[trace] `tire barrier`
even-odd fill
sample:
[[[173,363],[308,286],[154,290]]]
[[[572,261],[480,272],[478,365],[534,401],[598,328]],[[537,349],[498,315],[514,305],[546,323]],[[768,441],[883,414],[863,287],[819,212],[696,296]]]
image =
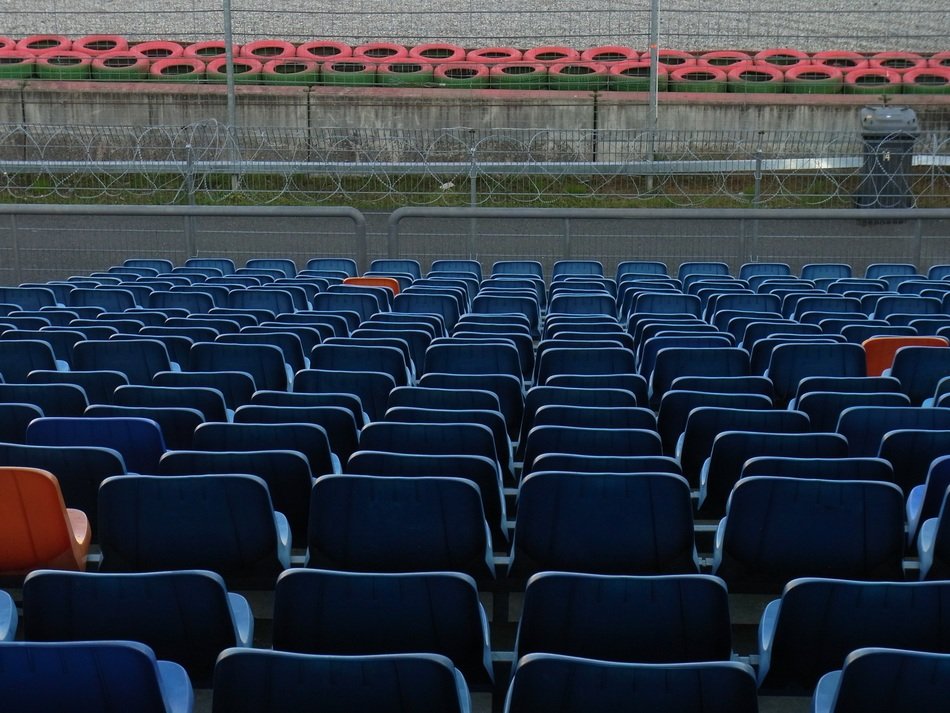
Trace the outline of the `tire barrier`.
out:
[[[950,68],[950,51],[946,51],[942,52],[939,52],[931,56],[928,60],[928,67],[935,68],[933,67],[942,68]]]
[[[811,63],[826,66],[835,67],[843,71],[847,72],[857,69],[869,68],[869,63],[866,57],[856,52],[848,51],[823,51],[814,54],[811,59]]]
[[[779,68],[765,64],[757,65],[750,61],[729,68],[727,72],[727,91],[733,93],[783,93],[785,86],[785,75]]]
[[[8,37],[0,37],[0,52],[11,51],[16,50],[16,41]]]
[[[128,50],[128,42],[125,38],[115,35],[90,35],[74,41],[71,47],[71,51],[81,52],[94,57],[102,55],[111,52]]]
[[[790,48],[773,48],[759,51],[753,57],[754,64],[765,64],[775,66],[783,69],[803,64],[808,63],[810,57],[804,52]]]
[[[841,93],[843,84],[843,73],[839,68],[810,64],[802,64],[788,68],[785,72],[785,84],[787,93],[804,94],[824,94]]]
[[[147,79],[149,75],[150,60],[141,54],[129,51],[118,50],[94,57],[91,64],[92,77],[97,80],[108,81],[139,81]]]
[[[205,79],[206,64],[197,58],[177,57],[156,60],[150,65],[149,74],[151,79],[164,82],[197,82]]]
[[[408,57],[408,51],[404,46],[393,43],[383,42],[375,42],[361,45],[354,48],[352,56],[356,59],[371,62],[379,62],[384,60]]]
[[[57,35],[41,34],[39,35],[34,35],[21,39],[16,45],[16,49],[30,52],[37,55],[52,51],[70,51],[72,46],[72,41],[65,36]]]
[[[148,41],[131,45],[130,51],[138,53],[152,60],[183,57],[185,48],[178,43],[166,41]]]
[[[241,47],[240,56],[243,58],[252,58],[264,62],[272,59],[287,58],[292,58],[296,56],[296,46],[289,42],[281,40],[260,40],[248,43]]]
[[[263,65],[261,76],[265,84],[290,85],[306,85],[310,86],[318,84],[320,80],[320,66],[316,61],[295,57],[290,58],[279,58],[270,60]]]
[[[12,49],[0,51],[0,79],[27,79],[33,76],[36,56],[32,53],[21,50]]]
[[[587,62],[595,62],[603,64],[609,64],[618,62],[633,61],[639,59],[640,53],[629,47],[621,46],[607,45],[588,49],[581,53],[581,60]]]
[[[537,62],[541,62],[549,65],[560,62],[577,61],[581,59],[580,54],[577,50],[564,46],[541,46],[524,51],[523,61]]]
[[[921,69],[927,67],[927,60],[918,54],[909,52],[882,52],[876,54],[871,57],[870,62],[870,67],[889,69],[902,73],[906,72],[913,69]]]
[[[429,63],[456,62],[460,62],[465,61],[467,53],[465,49],[459,46],[448,43],[426,43],[414,47],[409,50],[409,57]]]
[[[320,62],[329,61],[333,61],[350,57],[353,55],[353,48],[347,44],[341,42],[317,40],[304,43],[296,48],[296,57],[307,60],[312,60]]]
[[[204,41],[191,44],[184,49],[183,57],[197,59],[207,62],[217,58],[223,58],[226,54],[226,49],[224,41]],[[232,57],[237,58],[240,56],[240,46],[235,43],[232,47]]]
[[[414,58],[405,58],[380,62],[376,68],[376,84],[382,86],[407,87],[419,87],[433,84],[433,64]]]
[[[929,67],[909,70],[902,77],[903,85],[902,89],[905,94],[950,94],[950,69],[939,67]]]
[[[650,88],[651,63],[647,60],[637,60],[611,65],[608,70],[610,88],[617,91],[638,92],[648,92]],[[668,87],[668,68],[660,63],[657,67],[658,81],[658,91],[666,91]]]
[[[670,49],[658,49],[658,61],[670,71],[677,68],[692,66],[696,64],[696,58],[691,54],[685,51]],[[644,52],[639,59],[646,61],[651,61],[651,56],[650,52]]]
[[[472,89],[479,88],[487,88],[489,84],[490,70],[487,65],[479,63],[460,62],[458,63],[446,63],[435,66],[433,81],[439,87]]]
[[[606,65],[597,62],[572,61],[553,64],[548,69],[548,84],[550,89],[576,91],[595,91],[607,89],[608,75]]]
[[[703,93],[714,92],[727,92],[727,73],[722,69],[710,67],[686,66],[677,68],[670,72],[668,88],[670,91],[683,92],[699,92]]]
[[[541,62],[514,61],[493,65],[490,70],[490,84],[492,88],[514,90],[527,90],[546,89],[548,85],[548,67]]]
[[[902,78],[899,73],[888,69],[867,67],[846,72],[844,75],[842,91],[847,94],[872,94],[876,95],[901,93],[902,89]]]
[[[752,63],[752,57],[748,53],[737,51],[713,51],[702,54],[697,60],[697,65],[702,66],[709,66],[721,68],[727,70],[738,65]]]
[[[51,51],[40,55],[36,58],[34,67],[37,78],[65,81],[75,81],[90,78],[92,57],[82,53],[70,51]]]
[[[263,66],[262,61],[252,58],[241,57],[233,59],[233,74],[235,84],[253,84],[260,83]],[[227,81],[227,59],[223,57],[217,57],[206,64],[206,77],[209,82],[216,83],[223,83]]]
[[[322,65],[322,83],[329,85],[358,86],[367,86],[375,84],[376,72],[376,65],[354,57],[341,60],[327,62]]]
[[[523,56],[523,52],[517,48],[509,47],[491,47],[489,48],[478,49],[469,51],[466,56],[466,61],[471,62],[493,64],[517,62],[522,61]]]

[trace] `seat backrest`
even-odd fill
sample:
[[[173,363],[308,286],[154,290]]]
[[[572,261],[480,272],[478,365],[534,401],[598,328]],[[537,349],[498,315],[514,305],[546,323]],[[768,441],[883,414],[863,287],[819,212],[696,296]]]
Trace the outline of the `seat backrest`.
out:
[[[230,344],[215,342],[194,343],[190,353],[192,370],[197,371],[242,371],[251,375],[257,389],[280,390],[288,390],[288,379],[281,350],[277,346],[262,344],[251,345],[243,344]]]
[[[123,640],[136,641],[151,647],[159,658],[175,661],[195,675],[207,677],[211,674],[216,657],[223,649],[245,643],[236,640],[236,627],[229,599],[225,584],[219,575],[207,571],[189,570],[148,573],[85,573],[42,570],[32,572],[23,583],[23,635],[29,641],[68,641]]]
[[[36,468],[8,466],[0,468],[0,543],[0,571],[16,573],[42,567],[81,570],[85,568],[84,550],[76,540],[56,477],[50,472]],[[82,513],[78,513],[77,518],[89,523]],[[90,546],[86,540],[85,551]]]
[[[223,394],[217,389],[206,387],[169,387],[146,385],[130,385],[117,388],[114,394],[115,404],[119,406],[134,406],[160,408],[190,408],[199,411],[203,416],[205,421],[214,421],[223,422],[227,420],[226,405]]]
[[[389,393],[397,385],[393,377],[388,373],[369,371],[341,371],[325,369],[309,369],[296,373],[294,381],[294,391],[304,393],[346,393],[358,396],[365,412],[371,420],[380,419],[384,413],[387,405]]]
[[[693,535],[692,512],[687,484],[680,476],[665,474],[607,474],[544,472],[527,476],[521,484],[510,574],[525,575],[544,570],[573,571],[606,574],[657,574],[697,572]]]
[[[377,713],[401,713],[408,710],[418,713],[467,713],[470,709],[470,697],[463,677],[447,658],[433,654],[399,654],[364,656],[327,656],[255,649],[229,649],[222,654],[215,669],[212,713],[258,713],[272,706],[281,711],[303,711],[317,701],[330,713],[365,710]]]
[[[351,571],[399,572],[446,570],[467,573],[479,579],[490,578],[494,573],[489,532],[477,487],[471,482],[455,478],[423,477],[383,477],[352,475],[329,475],[317,479],[312,491],[308,537],[308,566]]]
[[[836,579],[803,578],[792,581],[785,587],[781,599],[768,604],[761,627],[766,656],[760,668],[760,678],[764,691],[812,691],[821,676],[842,666],[849,653],[858,648],[869,646],[902,648],[933,652],[947,652],[950,645],[950,582],[865,582]]]
[[[754,713],[758,710],[754,673],[748,665],[736,662],[717,661],[697,663],[659,664],[623,663],[539,653],[526,656],[517,662],[505,706],[505,713],[528,713],[555,709],[563,713],[578,713],[622,710],[634,700],[646,710],[664,713],[679,711],[703,711],[707,713]]]
[[[910,400],[905,394],[884,392],[879,393],[871,392],[867,393],[835,392],[812,391],[804,394],[796,400],[796,408],[809,416],[812,430],[818,432],[834,431],[841,413],[846,409],[855,406],[911,406]]]
[[[934,337],[930,339],[938,340],[944,344],[935,343],[924,345],[904,346],[898,349],[894,355],[893,364],[888,373],[900,381],[902,391],[909,396],[913,404],[919,405],[932,396],[940,380],[950,373],[950,350],[942,337]],[[927,339],[918,336],[918,340]]]
[[[749,376],[749,354],[745,350],[735,347],[675,347],[660,350],[657,355],[655,365],[650,382],[651,403],[658,406],[663,394],[669,390],[675,378],[686,375],[691,376]]]
[[[357,263],[352,259],[348,258],[313,258],[308,261],[306,265],[306,270],[331,270],[343,272],[350,276],[356,276],[358,273]]]
[[[29,373],[35,370],[57,370],[56,358],[52,348],[49,343],[38,339],[28,340],[0,340],[0,375],[5,383],[21,383],[25,381]]]
[[[296,569],[279,576],[274,595],[274,646],[276,650],[329,655],[354,655],[426,652],[447,656],[472,685],[486,685],[492,677],[487,635],[487,619],[479,600],[475,581],[467,575],[452,572],[360,573]],[[320,601],[318,608],[309,604]]]
[[[206,423],[196,428],[193,439],[194,450],[226,452],[289,450],[303,454],[310,466],[312,474],[320,474],[337,472],[326,431],[320,426],[312,423],[274,424],[230,423]]]
[[[876,579],[893,580],[903,579],[902,563],[904,536],[903,494],[893,483],[769,477],[751,477],[740,480],[731,493],[715,554],[714,572],[727,581],[731,591],[778,591],[792,578],[808,576],[822,576],[866,580]]]
[[[675,455],[677,441],[685,429],[689,414],[696,407],[717,407],[766,410],[772,408],[772,402],[769,396],[753,393],[727,393],[683,390],[677,389],[666,392],[661,400],[657,417],[657,429],[661,437],[664,455]],[[679,386],[679,381],[674,385]]]
[[[799,478],[815,478],[829,480],[864,480],[888,482],[895,482],[894,470],[889,462],[881,458],[857,458],[845,457],[823,458],[807,458],[780,456],[756,456],[747,460],[742,467],[741,474],[743,478],[754,476],[775,476]]]
[[[722,580],[706,575],[623,576],[556,572],[541,572],[531,577],[526,586],[523,609],[518,625],[514,659],[537,651],[621,662],[670,663],[729,660],[732,650],[728,594]]]
[[[129,641],[102,641],[98,642],[9,642],[0,647],[0,686],[4,691],[4,706],[12,711],[42,711],[69,710],[78,713],[96,713],[108,710],[119,700],[124,709],[145,713],[168,713],[186,709],[174,701],[191,699],[191,684],[185,672],[170,662],[158,662],[149,646]]]
[[[950,429],[950,408],[924,408],[909,406],[854,406],[844,410],[840,415],[836,430],[848,439],[850,456],[877,456],[880,450],[881,441],[887,432],[897,430],[943,430]]]
[[[867,376],[864,351],[859,345],[844,343],[794,343],[777,346],[773,352],[766,375],[771,379],[775,388],[776,399],[779,404],[785,404],[796,395],[799,383],[803,378],[811,376],[827,376],[858,377]]]
[[[122,417],[97,418],[75,417],[45,417],[34,420],[27,429],[26,440],[27,445],[46,446],[92,446],[110,448],[121,454],[129,471],[135,473],[155,473],[160,456],[166,449],[160,426],[153,420],[137,417]]]
[[[658,434],[652,429],[587,428],[570,426],[543,425],[533,427],[527,436],[524,444],[523,477],[536,470],[535,462],[540,455],[555,452],[580,455],[643,456],[662,456],[662,445]]]
[[[267,487],[262,479],[248,475],[197,475],[193,476],[122,476],[106,479],[100,487],[99,502],[101,557],[100,572],[133,572],[184,569],[208,569],[227,577],[270,578],[289,565],[289,541],[281,550],[277,522]]]
[[[236,409],[234,416],[234,423],[253,424],[281,424],[310,423],[319,425],[327,434],[333,453],[337,455],[341,463],[345,462],[357,448],[359,437],[359,424],[355,421],[352,411],[340,406],[275,406],[250,404]]]

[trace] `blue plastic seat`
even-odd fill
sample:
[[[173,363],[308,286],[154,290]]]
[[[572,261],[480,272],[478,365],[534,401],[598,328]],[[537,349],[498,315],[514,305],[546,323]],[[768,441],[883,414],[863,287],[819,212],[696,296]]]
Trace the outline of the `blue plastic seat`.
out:
[[[196,428],[193,439],[195,450],[232,452],[230,451],[259,451],[282,450],[296,451],[304,455],[310,465],[312,474],[322,474],[340,472],[341,468],[339,461],[332,455],[326,431],[318,425],[305,423],[279,424],[206,423]]]
[[[631,704],[651,713],[678,713],[684,711],[702,711],[706,713],[754,713],[758,711],[754,673],[746,663],[718,661],[697,663],[663,664],[621,663],[541,653],[524,656],[516,664],[504,708],[505,713],[532,713],[557,710],[563,713],[603,713],[630,709]]]
[[[818,713],[938,713],[946,708],[946,693],[950,688],[950,655],[893,649],[875,648],[863,648],[854,651],[846,658],[842,670],[826,674],[819,682],[813,697],[813,709]]]
[[[131,384],[150,384],[156,372],[171,370],[171,362],[165,345],[157,340],[148,339],[118,340],[89,340],[77,343],[74,348],[73,365],[78,370],[106,370],[115,371],[125,374]]]
[[[564,453],[545,453],[535,459],[535,468],[537,472],[551,471],[581,473],[666,473],[680,475],[679,465],[674,459],[666,456],[596,456]]]
[[[905,494],[909,494],[914,487],[924,484],[933,460],[950,453],[950,430],[933,430],[899,429],[886,433],[882,438],[878,456],[891,463],[896,477],[895,482],[901,487]]]
[[[841,263],[811,263],[803,266],[800,275],[804,279],[808,279],[812,280],[816,279],[831,278],[838,279],[851,277],[852,273],[852,269],[850,265]]]
[[[556,348],[546,349],[540,356],[537,365],[537,384],[544,385],[551,376],[563,375],[598,374],[596,375],[633,373],[635,369],[635,355],[630,349],[609,347],[592,349]]]
[[[9,304],[16,305],[25,310],[38,310],[44,307],[54,307],[60,304],[57,300],[52,286],[42,286],[22,287],[0,287],[0,304]]]
[[[78,713],[100,713],[115,707],[147,713],[192,713],[194,706],[194,693],[188,675],[182,667],[172,662],[156,660],[154,653],[145,645],[127,641],[103,641],[99,642],[7,642],[0,645],[0,687],[4,692],[4,708],[24,713],[43,713],[56,710],[69,710]]]
[[[458,374],[428,373],[419,378],[419,386],[426,388],[476,390],[483,390],[494,394],[498,399],[501,412],[505,419],[509,435],[513,442],[518,439],[523,419],[524,403],[523,383],[519,378],[506,374]]]
[[[715,437],[709,457],[704,464],[700,476],[698,513],[705,517],[722,517],[725,513],[726,503],[733,488],[742,478],[743,466],[751,458],[763,456],[810,458],[842,458],[847,456],[848,443],[844,437],[834,433],[763,433],[744,431],[724,431]]]
[[[163,407],[129,406],[94,404],[88,407],[83,415],[87,418],[139,418],[153,421],[159,426],[163,440],[168,448],[177,449],[191,448],[194,429],[205,421],[203,414],[196,409],[183,407]]]
[[[895,483],[894,471],[890,463],[880,458],[855,458],[845,457],[823,458],[810,458],[779,456],[756,456],[749,459],[742,465],[741,478],[756,476],[773,476],[795,478],[814,478],[828,480],[864,480]]]
[[[729,393],[681,390],[677,388],[666,392],[660,402],[657,418],[657,429],[661,437],[664,454],[671,456],[675,454],[677,441],[686,428],[688,416],[695,407],[715,407],[751,410],[765,410],[773,408],[771,398],[762,394],[748,393]],[[673,382],[678,388],[682,380],[689,377],[683,377]],[[711,379],[713,387],[716,382]]]
[[[835,431],[840,415],[845,409],[856,406],[907,407],[911,406],[910,400],[905,394],[884,392],[880,393],[846,392],[832,392],[814,391],[803,394],[795,403],[795,408],[807,414],[811,423],[811,430],[817,432]]]
[[[180,387],[141,385],[119,386],[114,393],[113,402],[118,406],[126,406],[160,408],[186,408],[198,411],[202,416],[204,421],[227,421],[227,409],[223,394],[217,389],[206,387]]]
[[[18,623],[18,619],[17,608],[12,596],[5,591],[0,590],[0,642],[15,641]]]
[[[412,314],[434,314],[441,317],[445,329],[449,331],[454,327],[462,312],[456,297],[452,295],[427,292],[408,292],[404,291],[395,297],[393,303],[393,311]]]
[[[688,484],[679,476],[666,474],[570,473],[548,471],[527,475],[521,485],[509,575],[526,576],[539,571],[552,570],[610,574],[649,574],[694,573],[698,571],[693,534],[693,523]]]
[[[513,343],[502,340],[479,343],[464,343],[468,340],[457,340],[453,338],[444,341],[436,340],[426,351],[423,373],[486,374],[508,374],[521,380],[523,374],[521,356],[517,348]]]
[[[353,259],[347,258],[314,258],[309,260],[306,264],[306,270],[322,270],[339,271],[344,273],[348,276],[354,276],[358,275],[358,268],[356,263]]]
[[[34,420],[26,430],[26,444],[37,446],[89,446],[110,448],[121,454],[130,473],[155,473],[160,456],[165,452],[165,445],[159,425],[148,419],[132,417],[91,418],[79,417],[45,417]]]
[[[535,297],[517,294],[484,292],[476,296],[472,302],[472,312],[476,314],[493,315],[500,315],[513,314],[524,315],[527,319],[529,328],[533,336],[540,336],[540,317],[541,307],[539,302]]]
[[[369,270],[373,272],[383,272],[406,273],[410,275],[415,279],[421,279],[421,268],[418,261],[410,259],[376,259],[371,262]]]
[[[476,260],[462,259],[439,259],[433,261],[430,266],[430,273],[449,272],[465,272],[473,274],[480,282],[482,277],[482,270],[480,262]]]
[[[814,376],[866,377],[866,364],[864,351],[859,345],[843,343],[826,344],[814,343],[792,343],[778,346],[774,351],[765,375],[771,379],[775,388],[776,401],[781,405],[787,404],[797,394],[799,383],[803,378]]]
[[[649,381],[655,368],[657,356],[663,349],[688,348],[705,348],[734,347],[734,342],[730,335],[726,334],[698,333],[678,334],[667,332],[653,337],[640,344],[638,370],[641,375]]]
[[[580,455],[643,456],[662,456],[662,447],[659,435],[654,430],[644,429],[595,428],[549,425],[533,426],[525,439],[522,477],[536,471],[535,460],[542,454],[556,452]]]
[[[926,520],[938,517],[945,493],[950,484],[950,455],[944,455],[933,459],[928,471],[925,483],[915,486],[908,495],[906,509],[908,525],[908,543],[915,543],[920,524]]]
[[[651,405],[658,406],[663,395],[669,390],[674,380],[681,376],[716,376],[729,377],[750,375],[749,364],[749,354],[745,350],[735,347],[674,347],[661,350],[657,355],[654,369],[650,381],[650,393]]]
[[[506,260],[494,262],[491,269],[491,276],[506,275],[531,275],[543,279],[543,272],[541,263],[536,261],[524,260]]]
[[[406,407],[451,410],[487,410],[501,412],[500,402],[496,393],[483,389],[446,389],[426,387],[397,387],[391,391],[388,403],[389,407]]]
[[[277,406],[250,404],[238,408],[234,415],[234,423],[247,424],[282,424],[303,423],[316,424],[325,431],[332,451],[343,464],[357,448],[361,423],[357,423],[351,410],[340,406]]]
[[[886,406],[854,406],[844,410],[840,415],[836,430],[848,439],[850,456],[877,456],[880,451],[881,441],[888,432],[898,430],[950,430],[950,408],[933,408]]]
[[[834,579],[805,578],[789,582],[779,599],[766,606],[760,625],[759,646],[760,661],[759,678],[763,691],[807,695],[823,675],[840,668],[852,650],[868,646],[897,647],[935,652],[947,652],[950,645],[950,618],[947,613],[950,602],[950,582],[863,582]]]
[[[494,567],[491,552],[491,540],[478,489],[473,483],[456,478],[329,475],[317,479],[312,491],[308,537],[308,566],[349,571],[378,572],[398,572],[446,570],[466,573],[480,580],[494,578]]]
[[[788,581],[797,577],[834,577],[864,580],[899,580],[903,578],[902,562],[904,539],[903,495],[898,487],[892,483],[768,477],[751,477],[740,480],[730,495],[725,516],[717,529],[713,571],[727,582],[731,591],[779,591]]]
[[[208,314],[217,304],[213,295],[208,291],[180,290],[171,289],[167,290],[155,290],[147,297],[146,306],[155,309],[185,309],[190,314]]]
[[[81,387],[70,384],[0,384],[0,404],[30,404],[39,408],[43,415],[54,416],[80,416],[88,404],[85,392]]]
[[[625,275],[644,275],[668,276],[668,269],[665,263],[657,261],[637,260],[619,262],[616,269],[616,280],[619,283]]]
[[[639,404],[633,392],[622,389],[610,388],[583,388],[552,386],[545,385],[529,388],[524,401],[524,416],[521,420],[520,445],[524,447],[527,435],[534,425],[534,414],[544,405],[561,405],[603,407],[635,407]]]
[[[297,271],[296,266],[293,260],[284,258],[258,258],[254,259],[249,259],[246,263],[246,268],[259,269],[278,270],[288,277],[294,277]]]
[[[249,345],[212,342],[210,343],[196,343],[191,350],[191,366],[194,371],[236,371],[248,373],[253,379],[256,388],[271,390],[289,390],[289,383],[283,355],[279,347],[263,344]]]
[[[250,647],[253,637],[254,619],[246,598],[227,591],[224,581],[214,573],[200,570],[128,574],[86,573],[38,570],[29,574],[23,584],[23,636],[28,641],[130,640],[149,646],[161,658],[179,663],[193,676],[209,679],[217,656],[225,647]]]
[[[351,713],[355,711],[373,711],[377,713],[471,713],[470,697],[463,677],[447,658],[431,654],[398,654],[367,656],[326,656],[276,651],[229,649],[222,654],[216,666],[214,680],[213,713],[260,713],[270,707],[283,713],[305,713],[312,710],[314,701],[320,701],[320,708],[328,713]]]
[[[905,346],[898,349],[895,355],[892,367],[884,372],[885,375],[898,379],[901,385],[901,391],[909,396],[914,405],[919,405],[932,396],[939,381],[950,373],[950,347]]]
[[[917,546],[920,557],[920,578],[926,580],[945,580],[950,579],[950,503],[950,488],[944,494],[938,517],[925,520],[920,524],[918,532]]]
[[[299,569],[282,573],[275,588],[273,641],[275,650],[327,655],[359,655],[409,653],[422,651],[447,657],[464,676],[470,686],[489,686],[492,678],[487,619],[479,600],[475,581],[469,576],[454,572],[354,573]]]
[[[514,655],[516,661],[524,655],[542,652],[628,663],[673,663],[730,660],[732,648],[728,593],[722,580],[708,575],[623,576],[556,572],[542,572],[532,576],[526,585],[522,615],[519,620]]]
[[[231,580],[272,582],[278,573],[289,566],[290,534],[286,518],[274,511],[266,483],[258,477],[249,475],[197,475],[193,476],[120,476],[103,480],[99,493],[100,540],[102,551],[101,572],[133,572],[186,569],[209,569]]]
[[[340,371],[325,369],[308,369],[297,373],[294,380],[294,391],[302,393],[343,393],[356,395],[360,400],[364,410],[370,420],[379,420],[383,415],[387,407],[389,394],[397,385],[393,377],[387,373],[368,371]]]
[[[50,344],[37,338],[28,340],[0,340],[0,375],[5,383],[24,383],[29,373],[36,370],[59,370],[56,357]]]

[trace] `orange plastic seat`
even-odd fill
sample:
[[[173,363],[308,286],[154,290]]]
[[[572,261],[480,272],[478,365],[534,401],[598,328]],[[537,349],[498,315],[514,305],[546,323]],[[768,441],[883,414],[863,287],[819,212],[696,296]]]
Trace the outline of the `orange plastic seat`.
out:
[[[893,365],[894,357],[898,349],[905,346],[948,346],[948,340],[942,337],[928,336],[915,337],[911,336],[879,336],[867,339],[862,344],[866,354],[867,376],[879,376]]]
[[[44,470],[21,467],[0,467],[0,572],[10,574],[24,573],[39,568],[47,568],[83,571],[91,540],[91,529],[88,518],[82,511],[66,508],[56,476]]]
[[[343,280],[343,284],[349,284],[376,287],[384,287],[393,291],[393,296],[400,293],[399,283],[396,279],[384,277],[348,277]]]

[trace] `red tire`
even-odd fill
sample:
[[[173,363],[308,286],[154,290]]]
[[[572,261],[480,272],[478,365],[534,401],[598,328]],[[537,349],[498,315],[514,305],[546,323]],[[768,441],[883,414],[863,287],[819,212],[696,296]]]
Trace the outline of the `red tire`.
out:
[[[142,54],[129,51],[119,50],[102,54],[92,59],[92,75],[94,79],[117,81],[135,81],[147,79],[151,61]]]
[[[466,57],[466,61],[479,63],[494,64],[517,62],[522,60],[523,52],[519,49],[508,47],[491,47],[469,51]]]
[[[783,83],[785,80],[785,73],[780,68],[769,65],[755,64],[750,60],[727,68],[727,80],[733,82],[750,82],[775,83]],[[747,75],[751,72],[761,76],[757,76],[753,78]]]
[[[34,68],[36,57],[33,53],[21,50],[11,49],[13,50],[0,50],[0,79],[27,79],[33,76]]]
[[[727,72],[717,67],[700,67],[695,65],[680,66],[669,73],[669,82],[668,86],[670,91],[697,92],[725,92],[727,88]]]
[[[748,53],[737,51],[713,51],[702,54],[697,60],[697,65],[707,67],[709,66],[722,68],[728,71],[732,68],[742,64],[751,63],[752,58]]]
[[[240,56],[243,58],[252,58],[265,62],[272,59],[282,59],[296,57],[296,48],[292,43],[281,40],[261,40],[248,43],[242,46]]]
[[[92,58],[88,55],[80,52],[66,51],[49,51],[37,57],[35,63],[35,71],[38,78],[64,81],[75,81],[87,79],[90,75]]]
[[[790,67],[785,70],[786,93],[804,94],[817,93],[838,93],[842,90],[843,78],[843,72],[835,67],[807,63]]]
[[[129,49],[133,52],[140,54],[152,60],[175,58],[182,57],[184,53],[184,47],[178,43],[165,41],[149,41],[131,45]]]
[[[870,67],[889,69],[902,73],[906,72],[913,69],[924,69],[927,65],[927,60],[919,54],[908,52],[881,52],[871,57],[870,62]]]
[[[16,50],[16,41],[10,38],[6,37],[0,37],[0,51],[4,52],[8,51],[12,51]]]
[[[908,70],[902,74],[902,91],[906,94],[945,94],[950,93],[950,68],[929,67]]]
[[[612,64],[608,67],[609,81],[612,89],[619,91],[645,92],[650,90],[650,84],[651,64],[649,60],[638,60]],[[668,82],[668,68],[660,63],[657,68],[657,85],[659,91],[666,91]]]
[[[659,64],[666,66],[667,70],[671,71],[677,68],[692,66],[696,64],[696,58],[688,52],[671,49],[658,49]],[[648,51],[642,54],[640,59],[644,61],[651,61],[651,53]]]
[[[609,81],[606,65],[597,62],[571,61],[556,63],[549,66],[549,73],[548,80],[549,88],[573,91],[594,91],[606,89]]]
[[[204,62],[196,58],[179,57],[161,59],[153,61],[149,70],[149,75],[152,80],[181,82],[182,81],[199,81],[204,78],[206,67]]]
[[[486,64],[478,63],[458,62],[460,63],[445,63],[434,66],[434,81],[438,86],[453,88],[485,88],[489,87],[490,69]]]
[[[548,66],[542,63],[517,61],[490,65],[491,87],[498,89],[506,89],[523,90],[542,89],[547,88]]]
[[[272,84],[293,85],[299,86],[303,85],[310,86],[318,84],[320,79],[320,66],[316,61],[297,57],[279,58],[270,60],[263,65],[262,76],[264,83]]]
[[[127,40],[121,36],[113,35],[90,35],[74,41],[72,44],[72,51],[82,52],[90,56],[95,57],[111,52],[127,51],[129,46]]]
[[[576,50],[572,48],[563,46],[542,46],[526,50],[523,56],[523,61],[536,62],[541,62],[549,65],[559,62],[580,61],[580,53]]]
[[[263,64],[259,59],[241,57],[233,59],[233,73],[235,83],[244,84],[259,83],[262,79]],[[219,57],[208,62],[206,68],[206,75],[209,82],[225,82],[227,74],[227,58]]]
[[[395,59],[408,57],[408,51],[404,46],[393,43],[383,42],[375,42],[361,45],[354,48],[352,56],[356,59],[366,62],[375,63],[389,59]]]
[[[900,91],[902,83],[901,74],[895,71],[886,69],[865,67],[848,71],[844,75],[844,93],[896,93]]]
[[[317,40],[304,43],[298,46],[296,50],[296,56],[301,59],[319,61],[334,61],[340,59],[344,59],[352,56],[353,52],[352,47],[347,44],[340,42],[321,40]]]
[[[863,69],[869,67],[869,63],[866,57],[857,52],[847,51],[822,51],[814,54],[811,59],[812,64],[817,64],[827,66],[835,67],[847,72],[857,69]]]
[[[595,62],[603,64],[638,60],[641,54],[629,47],[609,45],[605,46],[594,47],[586,50],[581,54],[581,60],[587,62]]]
[[[459,46],[448,43],[427,43],[415,46],[409,50],[409,57],[433,64],[447,62],[460,62],[465,61],[466,55],[466,50]]]
[[[804,52],[790,48],[774,48],[761,51],[754,55],[753,60],[755,64],[766,64],[778,67],[782,69],[792,67],[809,62],[809,56]]]
[[[73,42],[64,36],[58,35],[41,34],[39,35],[34,35],[21,39],[16,45],[16,49],[30,52],[35,55],[39,55],[51,51],[70,51]]]
[[[943,51],[945,52],[940,52],[933,55],[928,59],[928,66],[932,68],[950,68],[950,51]]]
[[[217,58],[224,58],[226,53],[225,43],[222,41],[205,41],[192,44],[186,47],[182,57],[197,59],[207,62]],[[235,59],[240,56],[240,46],[235,43],[232,47],[232,55]]]

